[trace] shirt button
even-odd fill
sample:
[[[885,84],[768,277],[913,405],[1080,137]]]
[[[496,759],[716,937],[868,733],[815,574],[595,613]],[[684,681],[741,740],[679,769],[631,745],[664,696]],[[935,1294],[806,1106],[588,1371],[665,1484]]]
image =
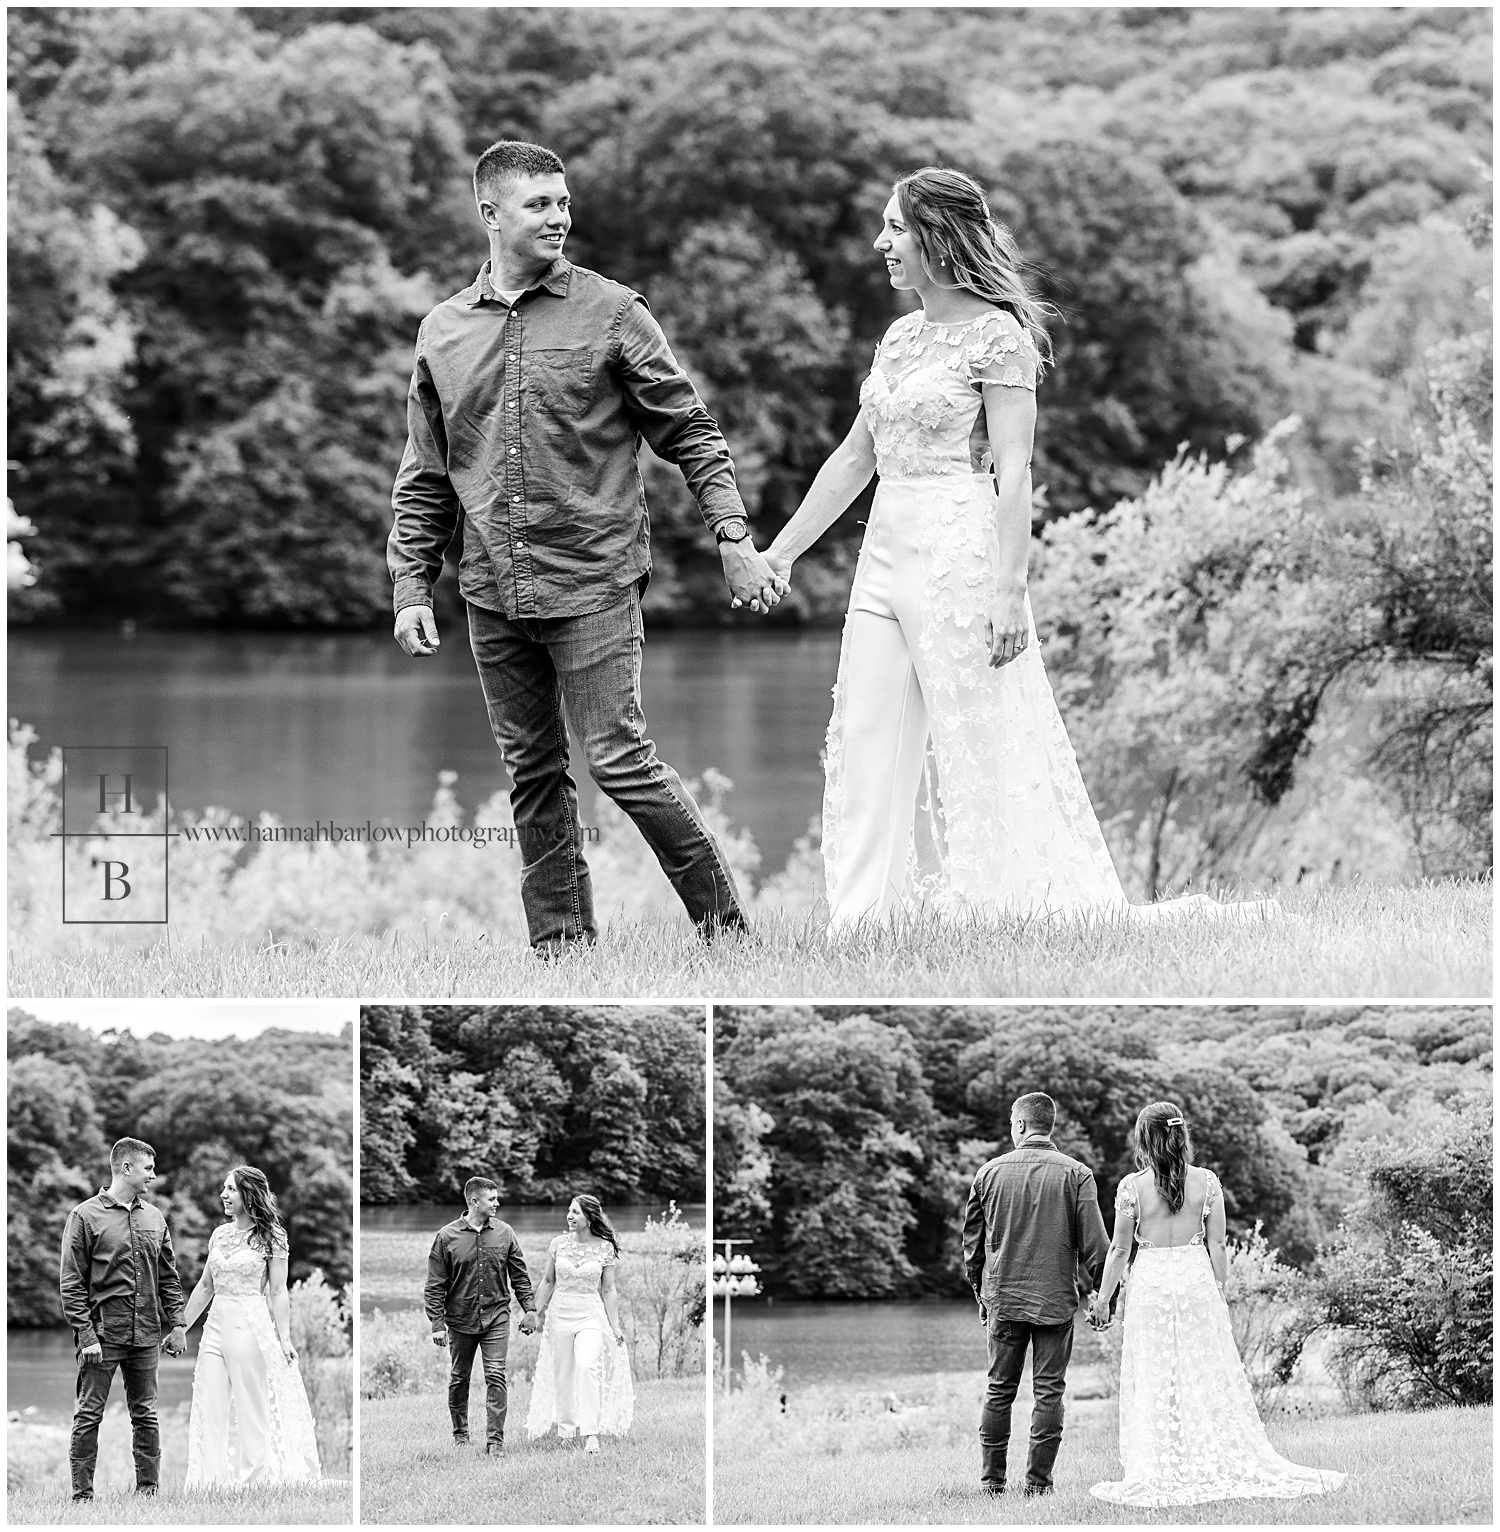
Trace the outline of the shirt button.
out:
[[[516,360],[516,356],[512,353],[508,353],[506,356],[506,360],[512,362]]]
[[[508,449],[509,455],[513,456],[517,455],[518,449],[513,447]]]
[[[518,494],[512,496],[513,503],[519,503],[523,497]]]

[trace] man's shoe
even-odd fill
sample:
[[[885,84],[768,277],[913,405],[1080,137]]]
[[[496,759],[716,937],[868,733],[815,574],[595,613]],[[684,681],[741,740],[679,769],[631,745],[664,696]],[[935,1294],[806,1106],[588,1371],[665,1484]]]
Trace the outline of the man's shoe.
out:
[[[998,1496],[1004,1493],[1006,1487],[1003,1482],[998,1484],[987,1482],[982,1482],[981,1487],[982,1493],[992,1496]]]
[[[154,1483],[149,1484],[137,1484],[135,1492],[140,1495],[155,1496],[158,1492],[158,1485]]]
[[[503,1439],[491,1439],[486,1442],[485,1451],[487,1455],[499,1455],[503,1453]]]
[[[1023,1495],[1027,1498],[1050,1495],[1054,1492],[1052,1485],[1035,1485],[1027,1484]]]
[[[94,1501],[94,1493],[90,1490],[89,1491],[77,1492],[72,1495],[72,1499],[73,1503],[88,1502]]]
[[[467,1430],[455,1430],[453,1434],[453,1438],[455,1445],[465,1446],[470,1444],[470,1437]]]

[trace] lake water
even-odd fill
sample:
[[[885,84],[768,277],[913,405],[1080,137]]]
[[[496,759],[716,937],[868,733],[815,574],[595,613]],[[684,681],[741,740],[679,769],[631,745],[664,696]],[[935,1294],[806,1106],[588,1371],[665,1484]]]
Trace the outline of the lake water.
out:
[[[8,1329],[7,1408],[11,1411],[37,1411],[33,1418],[56,1421],[70,1419],[73,1410],[76,1363],[72,1331],[65,1329]],[[179,1359],[161,1355],[158,1371],[158,1404],[165,1409],[190,1400],[201,1325],[188,1334],[189,1351]],[[117,1374],[110,1396],[111,1403],[124,1401],[123,1385]]]
[[[12,632],[9,645],[9,715],[37,729],[39,750],[65,744],[167,744],[174,806],[185,811],[219,805],[249,819],[267,811],[288,824],[419,823],[430,805],[440,770],[457,771],[456,794],[468,811],[508,783],[487,719],[466,635],[451,628],[437,657],[419,662],[406,658],[386,634],[284,635],[143,632],[129,641],[114,631]],[[821,752],[837,665],[839,634],[746,629],[651,633],[644,651],[643,690],[647,719],[661,756],[688,779],[716,766],[736,783],[727,805],[734,823],[750,827],[763,856],[762,875],[779,871],[822,802]],[[573,768],[590,823],[596,792],[576,751]]]
[[[843,1302],[771,1300],[761,1298],[733,1300],[731,1347],[736,1371],[741,1370],[744,1351],[756,1359],[765,1354],[773,1367],[781,1366],[786,1386],[834,1381],[871,1382],[889,1378],[944,1372],[984,1371],[986,1364],[985,1339],[976,1304],[970,1299],[947,1300]],[[721,1348],[724,1340],[724,1301],[714,1300],[714,1336]]]

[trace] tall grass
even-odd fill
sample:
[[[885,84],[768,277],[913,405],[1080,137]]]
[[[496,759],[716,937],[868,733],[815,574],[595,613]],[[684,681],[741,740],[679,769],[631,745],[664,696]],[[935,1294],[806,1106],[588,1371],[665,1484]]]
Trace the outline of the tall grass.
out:
[[[1311,884],[1282,891],[1285,920],[1197,919],[1147,925],[1124,919],[962,921],[924,913],[832,941],[826,937],[820,858],[808,838],[750,900],[755,935],[704,946],[687,923],[661,870],[633,825],[607,800],[597,810],[601,840],[588,851],[604,935],[596,948],[543,967],[527,950],[519,894],[519,858],[514,846],[443,843],[391,846],[173,841],[172,922],[168,927],[65,927],[60,920],[63,857],[71,858],[69,879],[86,879],[103,842],[57,840],[59,762],[27,763],[28,729],[12,732],[9,756],[11,995],[383,995],[396,997],[784,995],[817,996],[1478,996],[1491,988],[1491,891],[1489,883]],[[750,833],[728,819],[728,779],[710,770],[699,785],[704,809],[743,888],[751,890],[761,861]],[[511,824],[508,798],[496,793],[466,822],[445,772],[427,822],[448,832]],[[221,810],[176,815],[179,826],[224,831],[242,823]]]
[[[979,1373],[893,1380],[879,1388],[810,1387],[784,1397],[775,1374],[752,1364],[746,1370],[747,1387],[714,1402],[714,1516],[716,1523],[797,1524],[1081,1524],[1131,1522],[1271,1524],[1489,1522],[1492,1514],[1490,1409],[1272,1420],[1267,1428],[1276,1449],[1299,1463],[1345,1471],[1350,1478],[1336,1494],[1287,1501],[1255,1499],[1149,1511],[1111,1505],[1090,1495],[1092,1484],[1119,1478],[1117,1405],[1104,1398],[1082,1398],[1071,1376],[1063,1445],[1055,1472],[1055,1494],[1038,1500],[1011,1493],[998,1502],[980,1492],[977,1429],[984,1380]],[[1024,1464],[1031,1403],[1028,1377],[1015,1404],[1010,1461]]]
[[[160,1493],[153,1497],[135,1496],[130,1424],[124,1404],[117,1399],[107,1410],[100,1429],[95,1478],[95,1502],[73,1506],[68,1461],[68,1425],[10,1420],[7,1435],[7,1518],[11,1524],[70,1522],[103,1525],[146,1523],[349,1523],[352,1519],[352,1500],[347,1455],[338,1474],[325,1469],[325,1480],[311,1485],[288,1485],[248,1491],[187,1491],[182,1487],[186,1476],[189,1406],[185,1403],[159,1412],[161,1435]]]
[[[461,935],[437,919],[419,933],[285,940],[240,938],[187,941],[171,932],[150,945],[79,944],[57,952],[14,946],[8,971],[11,996],[369,996],[437,998],[834,997],[1046,998],[1109,996],[1140,998],[1477,998],[1492,993],[1492,886],[1486,882],[1443,882],[1381,888],[1363,884],[1286,892],[1278,921],[1190,919],[1144,926],[1121,920],[1012,921],[980,926],[925,915],[828,942],[816,913],[764,913],[748,939],[730,937],[706,947],[683,920],[661,914],[611,923],[595,947],[543,964],[518,942],[502,945],[486,933]]]

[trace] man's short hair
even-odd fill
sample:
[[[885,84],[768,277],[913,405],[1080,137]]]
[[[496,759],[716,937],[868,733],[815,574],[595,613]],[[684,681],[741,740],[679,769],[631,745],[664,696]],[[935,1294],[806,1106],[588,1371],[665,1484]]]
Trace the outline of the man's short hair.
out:
[[[110,1152],[110,1166],[112,1172],[118,1172],[127,1161],[138,1162],[148,1158],[154,1162],[155,1152],[150,1145],[139,1139],[125,1136],[114,1143]]]
[[[1056,1122],[1056,1103],[1046,1093],[1036,1092],[1024,1095],[1015,1101],[1012,1108],[1012,1115],[1020,1118],[1029,1129],[1050,1134]]]
[[[564,173],[563,161],[552,151],[532,142],[501,140],[490,145],[480,156],[475,166],[473,178],[476,200],[485,200],[493,197],[502,181],[506,178]]]
[[[480,1193],[499,1189],[497,1183],[488,1178],[476,1176],[468,1179],[464,1186],[464,1193],[466,1202],[471,1203]]]

